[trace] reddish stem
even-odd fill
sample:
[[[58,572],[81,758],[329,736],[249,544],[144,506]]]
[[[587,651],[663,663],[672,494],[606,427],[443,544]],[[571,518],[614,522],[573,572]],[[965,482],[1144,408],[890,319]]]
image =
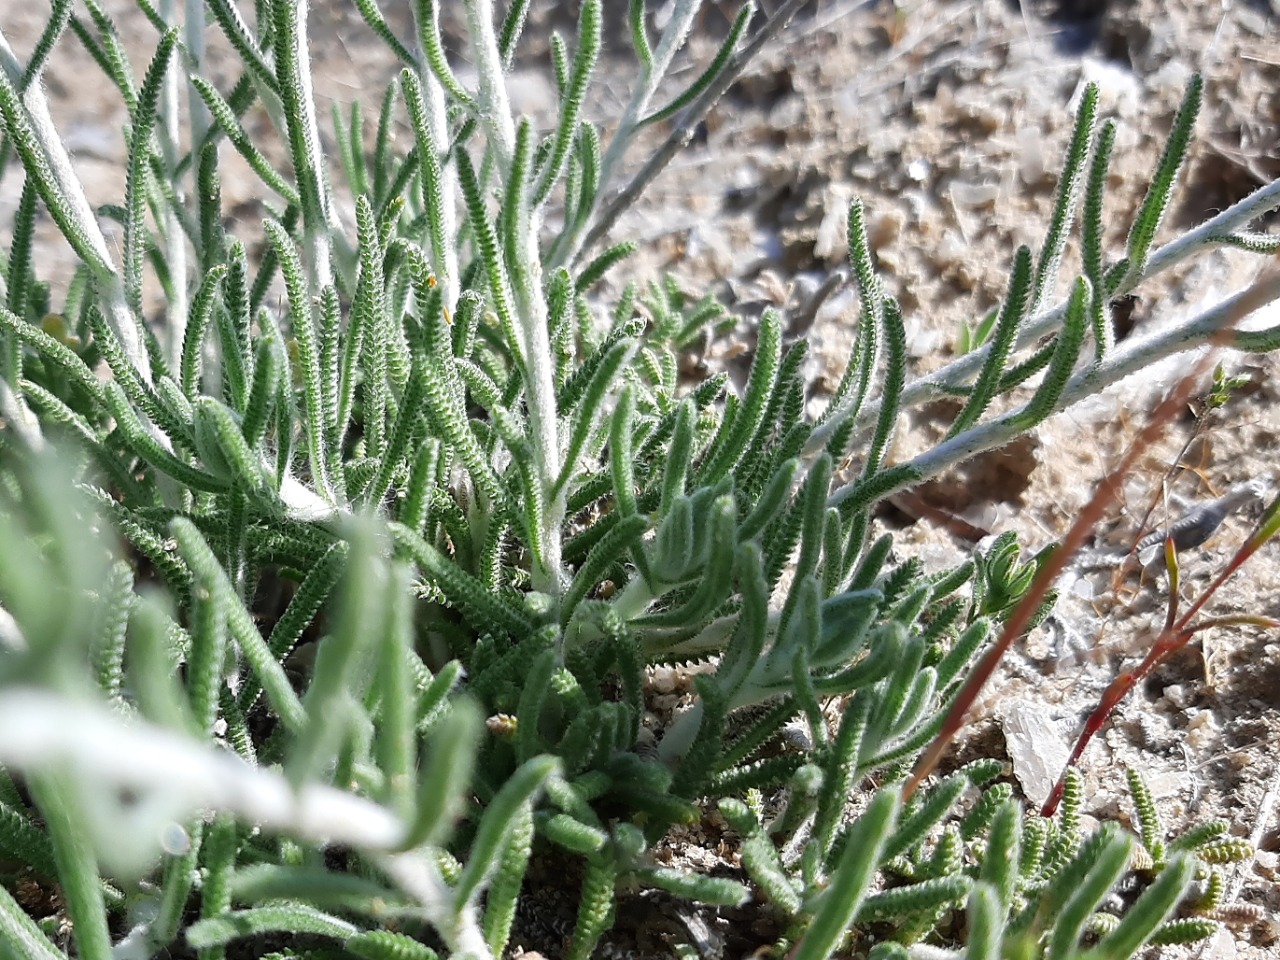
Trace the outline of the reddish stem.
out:
[[[1055,813],[1064,791],[1067,772],[1074,766],[1091,740],[1105,724],[1113,710],[1124,698],[1155,666],[1169,655],[1185,646],[1194,634],[1195,630],[1177,632],[1163,631],[1140,665],[1132,671],[1126,671],[1117,675],[1102,695],[1098,705],[1088,718],[1067,762],[1066,767],[1041,811],[1041,816],[1050,817]]]
[[[1162,436],[1167,426],[1185,407],[1200,378],[1213,362],[1216,350],[1205,351],[1190,371],[1158,406],[1116,469],[1102,483],[1092,499],[1084,508],[1064,539],[1039,570],[1026,594],[1006,622],[996,642],[971,675],[953,704],[938,735],[921,757],[903,791],[902,799],[905,803],[935,767],[953,738],[963,725],[967,714],[1010,646],[1026,629],[1056,579],[1116,498],[1122,482],[1142,454]],[[1235,299],[1231,315],[1227,317],[1213,340],[1217,346],[1230,342],[1235,326],[1246,316],[1275,299],[1272,287],[1280,269],[1274,267]],[[1210,594],[1246,559],[1241,553],[1257,551],[1256,537],[1250,539],[1210,588]],[[1208,598],[1203,596],[1183,617],[1180,623],[1182,629]],[[1078,744],[1073,760],[1084,747]],[[1097,724],[1105,722],[1105,713]]]
[[[1221,587],[1262,545],[1256,537],[1250,537],[1236,552],[1226,566],[1183,615],[1174,622],[1172,616],[1137,669],[1119,674],[1108,687],[1097,706],[1087,720],[1067,763],[1067,770],[1073,767],[1093,737],[1105,724],[1114,709],[1135,685],[1168,656],[1184,648],[1197,632],[1223,622],[1219,620],[1205,621],[1193,625],[1191,621]],[[1066,775],[1066,769],[1042,809],[1041,815],[1047,817],[1055,813],[1064,791]],[[1266,618],[1243,618],[1238,622],[1255,622],[1265,626]],[[1171,612],[1175,609],[1176,596],[1170,596]]]
[[[904,789],[902,801],[908,800],[937,764],[948,745],[964,724],[968,712],[1010,646],[1024,632],[1055,581],[1118,496],[1124,479],[1144,452],[1160,438],[1165,427],[1181,410],[1189,398],[1210,354],[1206,354],[1190,375],[1183,379],[1161,403],[1113,472],[1101,483],[1093,498],[1085,506],[1057,549],[1053,551],[1038,571],[1029,589],[1007,620],[996,642],[984,656],[958,695],[938,735],[918,762]]]

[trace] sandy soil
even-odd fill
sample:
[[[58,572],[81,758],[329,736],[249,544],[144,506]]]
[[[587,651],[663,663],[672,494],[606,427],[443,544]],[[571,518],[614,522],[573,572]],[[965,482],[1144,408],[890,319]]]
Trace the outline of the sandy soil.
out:
[[[751,343],[751,318],[767,303],[795,305],[844,262],[843,221],[851,197],[864,200],[883,280],[905,308],[914,373],[930,372],[952,359],[958,331],[998,302],[1016,245],[1040,245],[1076,97],[1087,79],[1101,84],[1104,115],[1120,122],[1110,179],[1111,252],[1119,250],[1191,71],[1206,75],[1206,102],[1180,198],[1159,239],[1167,240],[1280,174],[1280,24],[1275,3],[1185,0],[856,3],[818,0],[717,108],[700,137],[613,232],[647,242],[632,266],[642,279],[672,272],[692,291],[714,290],[746,319],[727,345],[712,348],[712,362],[743,364],[723,358]],[[1277,745],[1280,741],[1280,634],[1254,629],[1213,630],[1134,693],[1083,759],[1092,816],[1129,816],[1123,768],[1134,764],[1148,776],[1170,828],[1221,815],[1258,845],[1258,856],[1232,873],[1237,903],[1250,905],[1245,923],[1190,956],[1258,958],[1274,956],[1277,948]],[[936,520],[940,510],[982,533],[1013,529],[1033,549],[1061,535],[1185,362],[1185,358],[1135,379],[882,511],[878,522],[897,531],[897,552],[942,568],[973,547]],[[1091,577],[1069,584],[1055,624],[1032,636],[985,701],[959,750],[1018,758],[1028,751],[1064,756],[1084,716],[1116,669],[1140,656],[1167,603],[1160,584],[1114,583]],[[1123,544],[1150,506],[1157,519],[1255,476],[1275,477],[1280,443],[1280,365],[1275,357],[1223,356],[1227,370],[1249,381],[1223,410],[1177,424],[1125,489],[1121,511],[1098,533],[1102,542]],[[121,128],[126,112],[71,38],[56,51],[46,77],[55,108],[93,202],[117,201],[123,191]],[[361,99],[370,109],[394,68],[348,6],[327,0],[312,10],[317,82],[327,106]],[[1258,261],[1218,250],[1141,289],[1127,320],[1137,335],[1214,303],[1253,278]],[[834,386],[850,350],[854,291],[842,288],[808,327],[788,332],[810,339],[815,402]],[[1280,552],[1272,545],[1221,592],[1211,611],[1280,616]],[[521,109],[545,118],[552,106],[545,65],[547,28],[573,22],[535,11],[532,44],[519,64]],[[1247,511],[1184,560],[1184,596],[1202,590],[1250,528]],[[603,124],[619,112],[632,71],[611,26],[603,89],[589,107]],[[952,411],[935,404],[905,416],[893,456],[906,457],[928,445]],[[127,0],[106,0],[140,76],[154,33]],[[22,56],[43,24],[43,4],[4,4],[0,28]],[[222,184],[229,217],[251,224],[262,215],[255,180],[228,170]],[[1029,799],[1040,800],[1058,768],[1035,771],[1020,762],[1013,772]],[[705,58],[728,21],[709,8],[691,50]],[[49,277],[66,276],[69,255],[50,234],[38,255]],[[717,861],[719,854],[702,838],[674,846],[680,859]],[[15,181],[0,182],[0,223],[8,223],[18,198]],[[207,73],[225,87],[233,61],[214,47]],[[384,3],[397,29],[407,24],[402,4]]]

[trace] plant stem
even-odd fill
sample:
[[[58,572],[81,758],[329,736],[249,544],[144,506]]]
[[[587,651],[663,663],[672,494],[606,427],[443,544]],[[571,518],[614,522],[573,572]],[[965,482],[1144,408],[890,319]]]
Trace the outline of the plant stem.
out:
[[[1265,186],[1199,226],[1162,247],[1149,258],[1143,272],[1108,294],[1113,298],[1129,293],[1142,282],[1180,263],[1202,249],[1215,244],[1259,217],[1280,207],[1280,179]],[[961,386],[969,382],[985,361],[990,348],[984,346],[961,357],[932,374],[917,379],[906,385],[901,394],[901,408],[919,406],[946,394],[943,388]],[[1022,326],[1013,348],[1020,349],[1057,330],[1066,314],[1067,300],[1032,317]],[[817,455],[854,410],[851,404],[849,409],[831,416],[812,432],[805,449],[807,455]],[[855,437],[864,437],[875,425],[881,405],[878,400],[864,406],[856,416]]]
[[[464,0],[468,24],[471,48],[478,74],[478,115],[488,134],[488,140],[495,157],[501,178],[505,183],[510,173],[515,140],[515,126],[508,97],[500,52],[493,25],[493,0]]]
[[[1005,622],[998,638],[971,673],[947,714],[941,731],[917,761],[903,792],[904,802],[910,798],[936,766],[946,748],[962,726],[968,712],[1008,649],[1028,627],[1052,585],[1121,492],[1124,480],[1142,456],[1163,434],[1168,425],[1185,406],[1200,375],[1208,368],[1212,353],[1206,353],[1156,408],[1118,465],[1098,487],[1094,495],[1081,511],[1067,534],[1039,568],[1029,588]]]
[[[27,122],[45,162],[52,181],[37,185],[56,220],[61,216],[67,218],[69,229],[64,231],[77,253],[92,272],[102,304],[103,313],[120,342],[122,350],[143,382],[149,385],[152,381],[151,369],[142,341],[140,327],[129,306],[122,279],[112,260],[108,246],[52,118],[42,84],[33,82],[21,96]],[[24,71],[0,29],[0,67],[15,89]]]
[[[84,784],[113,789],[128,788],[154,800],[153,813],[185,821],[198,810],[223,810],[270,831],[278,831],[318,844],[342,844],[385,855],[379,859],[383,869],[415,899],[457,956],[491,960],[473,907],[460,908],[435,864],[433,849],[398,852],[408,828],[387,808],[327,785],[306,783],[294,788],[276,771],[255,768],[233,755],[154,726],[123,721],[112,709],[44,691],[17,688],[0,693],[0,763],[30,775],[33,792],[51,826],[81,956],[94,960],[109,960],[111,952],[96,867],[81,826],[72,821],[69,806],[77,792],[52,771],[74,768]]]
[[[764,45],[774,38],[809,0],[787,0],[729,62],[711,85],[680,113],[674,128],[661,145],[598,216],[584,218],[583,225],[591,224],[584,237],[580,234],[556,252],[552,259],[552,267],[575,261],[598,242],[679,152],[689,144],[702,120],[725,92],[729,89]],[[637,124],[642,118],[654,91],[650,89],[644,101],[633,113],[632,108],[642,90],[638,90],[619,126],[602,163],[600,184],[607,189],[614,168],[629,145]],[[667,39],[666,33],[654,55],[654,66],[647,78],[661,79],[669,69],[669,63],[660,60]],[[676,24],[677,11],[672,17],[672,25]]]
[[[166,334],[168,338],[168,359],[173,370],[180,367],[189,311],[186,238],[177,214],[170,204],[163,206],[163,229],[166,258],[172,280],[172,295],[166,304]],[[164,80],[164,87],[160,100],[160,121],[157,127],[164,164],[172,182],[175,195],[181,201],[183,192],[178,181],[172,175],[178,163],[178,146],[181,135],[180,101],[178,92],[179,70],[172,62]],[[202,49],[203,9],[194,21],[192,9],[187,9],[184,16],[187,29],[184,35],[188,43],[187,56],[198,57]],[[191,142],[196,145],[202,142],[204,130],[196,127],[196,118],[208,115],[194,90],[188,85],[189,97],[188,107],[192,111]],[[175,0],[163,0],[160,13],[164,20],[172,25],[177,19]],[[198,176],[198,163],[193,163],[190,168],[193,186]],[[193,53],[189,45],[193,38],[198,43]],[[192,60],[192,71],[198,70],[198,60]]]
[[[86,825],[76,802],[77,788],[66,773],[47,773],[29,778],[28,786],[48,826],[66,904],[66,911],[74,927],[74,937],[79,956],[85,960],[108,960],[112,955],[106,910],[91,842]]]
[[[324,174],[324,160],[319,151],[320,140],[311,75],[307,30],[308,0],[272,0],[276,8],[276,68],[281,90],[290,152],[296,173],[301,201],[304,237],[307,255],[305,261],[310,296],[315,297],[333,282],[330,239],[331,206]],[[299,309],[310,309],[306,304]]]
[[[531,572],[534,590],[558,597],[568,584],[562,570],[562,530],[567,500],[563,491],[552,496],[561,467],[558,414],[546,300],[542,288],[542,257],[537,245],[541,221],[540,211],[531,207],[528,185],[521,186],[517,203],[523,208],[515,212],[515,264],[507,264],[515,298],[515,310],[521,342],[515,346],[524,352],[524,367],[527,372],[526,395],[533,460],[533,469],[542,503],[539,516],[541,556]],[[501,55],[494,32],[491,0],[466,0],[473,55],[479,72],[479,108],[502,178],[510,178],[515,135],[502,69]]]
[[[1191,319],[1144,340],[1126,343],[1116,348],[1100,363],[1084,369],[1071,378],[1054,407],[1056,412],[1087,398],[1169,356],[1207,345],[1231,345],[1230,330],[1248,314],[1280,298],[1280,271],[1274,271],[1243,290]],[[877,498],[881,499],[933,476],[977,454],[1003,445],[1027,430],[1018,418],[1025,408],[1020,409],[975,427],[898,466],[913,468],[910,476],[877,492]],[[834,492],[828,500],[828,506],[837,506],[856,492],[856,483],[849,483]]]
[[[653,55],[653,59],[627,105],[618,123],[615,134],[601,161],[600,182],[606,186],[630,144],[635,132],[662,80],[669,70],[671,62],[685,42],[702,0],[678,0]],[[569,253],[576,256],[578,244]]]

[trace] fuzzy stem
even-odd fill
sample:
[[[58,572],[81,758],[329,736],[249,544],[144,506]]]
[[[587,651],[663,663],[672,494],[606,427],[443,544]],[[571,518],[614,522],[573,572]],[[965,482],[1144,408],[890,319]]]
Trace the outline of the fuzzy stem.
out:
[[[1199,226],[1162,247],[1151,256],[1141,274],[1128,279],[1118,288],[1107,295],[1113,298],[1129,293],[1142,282],[1180,263],[1206,247],[1215,245],[1247,224],[1280,206],[1280,179],[1265,186]],[[932,374],[914,380],[903,389],[900,400],[902,409],[919,406],[946,394],[944,388],[961,386],[969,382],[985,361],[990,348],[985,346],[961,357]],[[1020,349],[1059,329],[1066,314],[1067,305],[1065,301],[1030,318],[1021,328],[1013,349]],[[855,410],[851,404],[848,409],[836,413],[826,419],[810,436],[804,452],[812,456],[823,450],[832,436]],[[855,437],[863,437],[874,427],[879,414],[880,401],[865,405],[855,419]]]
[[[607,189],[615,169],[630,145],[635,132],[662,80],[668,73],[672,59],[684,44],[702,0],[677,0],[676,6],[639,86],[635,89],[600,164],[599,183]],[[581,232],[558,249],[550,264],[552,268],[562,266],[574,260],[584,245]],[[592,215],[582,219],[584,225],[592,221]],[[593,230],[591,235],[596,237],[597,231]]]
[[[46,442],[38,419],[23,399],[8,382],[0,377],[0,414],[20,440],[31,452],[44,450]]]
[[[190,77],[198,75],[203,68],[205,49],[204,33],[206,9],[204,0],[184,0],[183,32],[184,62],[188,69],[187,104],[190,132],[190,141],[194,150],[197,145],[204,143],[211,125],[211,115],[196,88],[190,82]]]
[[[622,190],[613,198],[598,216],[585,218],[582,226],[591,225],[585,236],[578,235],[553,258],[552,266],[559,266],[576,260],[599,241],[677,154],[690,143],[699,125],[719,99],[733,84],[764,45],[771,41],[809,0],[786,0],[723,69],[714,82],[681,112],[673,130]],[[614,164],[626,150],[644,111],[643,106],[635,115],[629,128],[621,122],[602,164],[600,184],[607,189],[612,172],[609,154],[615,154]],[[660,79],[666,72],[666,64],[659,70],[656,53],[653,75]]]
[[[515,259],[518,269],[511,269],[516,316],[527,374],[526,391],[534,474],[544,501],[540,519],[541,558],[531,571],[534,590],[558,597],[567,584],[562,570],[561,547],[567,496],[561,491],[552,496],[561,468],[561,457],[553,355],[548,332],[547,304],[542,291],[542,259],[538,244],[541,219],[538,211],[531,208],[527,187],[521,188],[515,231]],[[480,76],[479,91],[480,112],[503,179],[513,176],[511,171],[515,137],[497,40],[492,28],[492,0],[467,0],[466,6],[471,32],[472,51]]]
[[[309,293],[313,298],[333,282],[331,259],[330,228],[333,215],[324,171],[325,163],[320,151],[320,139],[311,74],[307,27],[309,0],[273,0],[278,6],[277,25],[286,36],[277,36],[277,73],[280,83],[290,150],[297,176],[302,209],[303,231],[307,254],[306,265]]]
[[[93,273],[104,315],[120,342],[123,352],[143,382],[149,385],[152,381],[150,364],[146,355],[139,325],[129,306],[122,279],[112,260],[107,243],[52,118],[42,84],[33,82],[21,96],[31,130],[52,177],[51,187],[58,191],[79,235],[88,243],[88,250],[77,250]],[[24,71],[0,29],[0,67],[16,87]]]
[[[519,231],[517,256],[527,268],[516,273],[515,291],[519,321],[523,327],[528,375],[528,415],[533,449],[535,474],[541,485],[542,494],[550,500],[544,504],[541,521],[542,563],[534,570],[534,589],[558,596],[566,583],[561,568],[562,529],[566,510],[566,494],[564,490],[550,496],[561,470],[561,458],[552,350],[548,333],[546,301],[541,294],[541,265],[537,243],[539,216],[532,211],[527,228]]]
[[[1084,369],[1071,378],[1054,407],[1056,412],[1097,394],[1113,384],[1169,356],[1207,345],[1231,345],[1230,330],[1245,316],[1280,298],[1280,271],[1274,271],[1243,290],[1191,319],[1152,337],[1116,348],[1100,363]],[[1025,424],[1019,419],[1025,407],[971,429],[898,466],[906,468],[902,481],[875,491],[878,500],[943,472],[951,466],[982,452],[1001,446],[1025,432]],[[828,506],[837,506],[856,492],[856,483],[850,483],[835,491],[828,500]]]
[[[229,752],[208,747],[160,727],[126,721],[106,707],[44,691],[12,687],[0,694],[0,764],[37,777],[59,770],[75,769],[79,782],[115,789],[127,788],[149,799],[148,810],[158,818],[185,822],[198,811],[225,811],[269,831],[278,831],[312,843],[345,845],[380,854],[382,868],[415,899],[456,955],[486,960],[491,958],[473,908],[460,907],[436,867],[430,849],[397,852],[407,836],[407,827],[392,811],[370,801],[323,784],[303,783],[295,788],[279,772],[254,767]],[[70,803],[71,797],[64,793],[60,802]]]
[[[515,141],[515,126],[507,93],[501,55],[493,24],[494,19],[492,0],[464,0],[472,52],[479,80],[478,99],[478,115],[488,134],[488,138],[504,183],[510,173]]]
[[[464,905],[458,908],[431,855],[426,852],[410,852],[381,857],[379,862],[383,870],[404,890],[417,900],[429,920],[449,945],[453,954],[462,960],[489,960],[493,956],[484,937],[475,906]]]
[[[650,103],[660,84],[669,71],[672,60],[684,44],[703,0],[678,0],[653,56],[653,62],[644,75],[641,83],[634,92],[617,126],[617,131],[603,157],[600,169],[600,182],[606,185],[629,145],[639,122],[647,111]]]
[[[174,370],[180,367],[189,311],[187,276],[187,251],[182,226],[175,210],[166,203],[163,210],[165,257],[173,282],[173,293],[165,308],[169,364]],[[172,63],[165,77],[160,102],[160,121],[157,127],[165,166],[171,177],[178,163],[178,146],[181,134],[180,126],[179,71]],[[198,57],[202,51],[202,33],[203,15],[193,22],[189,8],[185,13],[186,56],[192,58],[192,73],[197,69]],[[172,24],[177,20],[175,0],[164,0],[160,13],[165,22]],[[188,102],[192,112],[191,143],[201,143],[203,131],[196,129],[195,120],[197,116],[195,102]],[[172,186],[178,197],[182,199],[182,190],[175,179]],[[188,86],[190,101],[199,101],[198,95]],[[198,165],[192,163],[193,184],[197,175]],[[193,39],[198,43],[193,53],[190,45]],[[201,101],[198,108],[204,110]]]

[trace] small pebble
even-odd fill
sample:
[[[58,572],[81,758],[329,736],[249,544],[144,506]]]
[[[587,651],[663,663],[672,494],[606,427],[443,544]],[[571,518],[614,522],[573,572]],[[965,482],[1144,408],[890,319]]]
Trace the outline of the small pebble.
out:
[[[655,666],[653,670],[649,685],[654,692],[660,694],[672,694],[676,688],[676,679],[675,668],[668,666]]]
[[[1203,709],[1193,714],[1188,724],[1187,744],[1194,750],[1201,751],[1209,749],[1216,740],[1219,728],[1211,712]]]

